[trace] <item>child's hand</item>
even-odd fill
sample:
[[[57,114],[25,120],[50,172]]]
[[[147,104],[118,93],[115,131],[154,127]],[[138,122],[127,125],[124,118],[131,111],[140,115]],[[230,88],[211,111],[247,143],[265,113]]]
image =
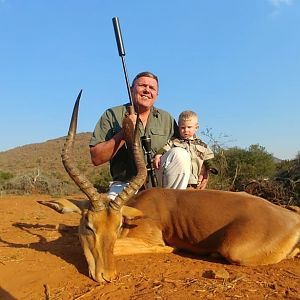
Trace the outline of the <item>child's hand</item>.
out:
[[[162,155],[161,154],[157,154],[157,156],[156,154],[153,161],[153,165],[155,169],[159,169],[160,167],[160,160]]]
[[[198,182],[197,189],[201,189],[201,190],[205,189],[208,183],[208,179],[209,175],[207,170],[205,166],[203,165],[201,169],[201,171],[198,177]]]

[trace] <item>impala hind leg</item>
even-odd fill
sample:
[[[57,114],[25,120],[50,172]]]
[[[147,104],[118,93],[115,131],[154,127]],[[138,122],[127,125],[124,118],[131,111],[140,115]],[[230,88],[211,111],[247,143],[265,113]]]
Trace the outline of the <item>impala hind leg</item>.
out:
[[[235,231],[235,235],[231,234],[231,238],[224,243],[227,247],[223,247],[221,254],[232,263],[240,265],[251,266],[274,264],[279,262],[285,259],[295,257],[300,251],[299,236],[299,232],[287,232],[285,231],[281,234],[277,232],[267,236],[262,232],[258,232],[257,234],[247,235],[241,229],[240,233]],[[233,240],[232,236],[236,237]]]

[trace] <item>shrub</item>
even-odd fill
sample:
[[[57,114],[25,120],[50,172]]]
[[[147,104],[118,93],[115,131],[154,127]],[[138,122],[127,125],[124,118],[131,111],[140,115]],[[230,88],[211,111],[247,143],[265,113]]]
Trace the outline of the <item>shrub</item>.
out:
[[[254,179],[259,180],[270,178],[275,174],[276,166],[272,155],[267,152],[264,147],[257,145],[252,145],[247,149],[243,149],[236,147],[230,148],[226,150],[222,148],[215,156],[215,162],[218,169],[219,169],[220,175],[214,179],[213,183],[216,188],[237,191],[243,191],[246,184]]]
[[[104,167],[100,169],[100,173],[91,180],[95,188],[100,192],[107,192],[109,189],[109,183],[112,179],[110,173],[109,167],[108,166],[104,166]]]
[[[0,184],[12,178],[13,178],[13,174],[9,172],[1,171],[0,169]]]

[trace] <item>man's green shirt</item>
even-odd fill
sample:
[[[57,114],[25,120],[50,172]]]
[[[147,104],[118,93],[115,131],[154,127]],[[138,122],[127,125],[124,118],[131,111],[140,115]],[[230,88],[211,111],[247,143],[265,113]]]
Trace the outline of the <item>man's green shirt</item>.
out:
[[[177,134],[178,127],[173,117],[166,111],[153,107],[150,112],[146,127],[145,129],[140,121],[139,124],[139,128],[140,136],[146,136],[151,138],[151,143],[152,155],[155,155],[156,152],[163,147],[168,140],[174,135],[175,130]],[[90,141],[90,146],[94,146],[99,143],[109,140],[122,129],[122,121],[127,111],[128,104],[125,105],[117,106],[106,110],[97,123]],[[110,170],[113,180],[128,181],[137,174],[133,163],[132,154],[127,149],[125,144],[115,155],[110,162]]]

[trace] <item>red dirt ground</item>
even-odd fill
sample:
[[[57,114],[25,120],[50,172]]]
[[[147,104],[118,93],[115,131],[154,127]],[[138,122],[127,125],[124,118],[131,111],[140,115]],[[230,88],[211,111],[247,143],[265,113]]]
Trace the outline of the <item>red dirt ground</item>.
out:
[[[45,200],[50,196],[34,195],[32,196],[1,196],[0,201],[0,299],[45,299],[49,300],[82,299],[86,300],[95,299],[231,299],[300,299],[300,257],[293,260],[287,260],[275,265],[255,267],[245,267],[230,265],[220,259],[197,257],[186,254],[155,254],[118,257],[117,262],[119,278],[110,284],[98,284],[89,278],[87,266],[78,240],[77,231],[80,216],[75,214],[61,215],[50,209],[37,203],[37,200]]]

